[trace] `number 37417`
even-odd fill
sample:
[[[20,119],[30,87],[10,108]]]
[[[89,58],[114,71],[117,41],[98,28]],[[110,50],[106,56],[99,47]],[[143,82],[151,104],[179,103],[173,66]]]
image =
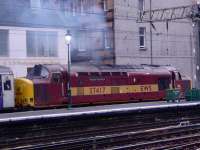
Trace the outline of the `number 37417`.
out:
[[[92,95],[105,94],[106,94],[106,88],[104,87],[92,87],[94,88],[90,88],[90,94]]]

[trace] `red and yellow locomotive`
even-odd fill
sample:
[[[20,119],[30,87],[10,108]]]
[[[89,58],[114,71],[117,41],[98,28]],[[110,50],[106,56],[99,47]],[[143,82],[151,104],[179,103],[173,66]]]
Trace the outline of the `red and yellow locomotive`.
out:
[[[165,90],[172,88],[179,88],[183,95],[186,90],[191,88],[191,84],[190,80],[183,80],[180,73],[175,71],[162,68],[156,69],[135,69],[124,71],[115,71],[111,69],[109,70],[93,71],[75,72],[71,73],[69,78],[66,67],[62,65],[57,64],[55,65],[38,65],[34,66],[30,73],[28,74],[27,78],[19,78],[15,80],[16,102],[16,106],[26,107],[24,106],[39,107],[62,106],[69,102],[67,91],[67,84],[70,77],[71,85],[71,99],[72,105],[93,104],[127,102],[148,101],[165,100]]]

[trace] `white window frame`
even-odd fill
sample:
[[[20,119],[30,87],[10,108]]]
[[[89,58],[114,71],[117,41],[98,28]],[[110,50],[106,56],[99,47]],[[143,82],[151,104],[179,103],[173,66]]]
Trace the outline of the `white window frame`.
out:
[[[76,16],[76,5],[77,5],[76,1],[73,0],[72,3],[72,16]],[[76,4],[75,5],[75,3],[76,3]]]
[[[7,29],[0,29],[0,31],[2,31],[6,33],[6,37],[3,38],[5,38],[5,42],[7,42],[2,44],[6,44],[3,46],[6,46],[6,50],[5,51],[4,50],[5,54],[0,54],[0,57],[8,57],[9,55],[9,30]],[[2,41],[0,41],[1,45],[2,43]],[[0,48],[0,50],[1,50],[1,49]]]
[[[108,30],[104,32],[104,45],[105,49],[106,49],[112,48],[113,43],[112,42],[113,39],[111,33],[110,32],[112,31]],[[110,40],[110,41],[109,42],[109,40]]]
[[[26,42],[27,48],[27,57],[56,57],[58,56],[58,52],[57,48],[58,46],[58,40],[57,42],[58,35],[56,31],[37,31],[27,30],[26,33],[26,40],[27,44]],[[52,46],[51,48],[52,41],[50,40],[50,36],[52,36],[51,33],[55,34],[55,39],[56,39],[54,44],[55,48],[54,52],[53,52],[54,54],[51,53],[51,50]],[[33,47],[35,47],[31,49],[34,49],[33,54],[29,53],[29,49],[32,50],[30,49],[32,48],[28,47],[28,43],[31,38],[31,37],[28,36],[28,33],[30,33],[30,34],[34,40],[31,42]],[[41,52],[40,46],[44,46],[43,45],[44,42],[45,48],[43,50],[43,54],[41,55],[40,56]],[[43,33],[40,37],[40,32],[44,32]],[[43,39],[41,40],[40,41],[41,36],[45,36],[41,38]],[[40,43],[41,41],[42,43],[42,44]]]
[[[85,16],[86,14],[84,10],[85,1],[84,0],[80,0],[80,12],[82,16]]]
[[[108,0],[104,0],[103,3],[103,9],[105,12],[108,11]]]
[[[141,49],[145,49],[146,47],[146,27],[139,27],[139,48]],[[145,44],[141,45],[141,40],[140,42],[141,38],[143,38],[144,43]],[[143,29],[143,33],[142,35],[140,31],[141,31],[142,28]]]
[[[87,39],[86,35],[87,37],[86,33],[87,34],[85,31],[81,31],[79,35],[78,51],[81,52],[85,52],[87,48],[86,47]],[[82,44],[83,43],[85,44]]]
[[[30,0],[30,4],[31,8],[34,8],[32,9],[37,8],[35,9],[40,8],[41,8],[41,0]]]

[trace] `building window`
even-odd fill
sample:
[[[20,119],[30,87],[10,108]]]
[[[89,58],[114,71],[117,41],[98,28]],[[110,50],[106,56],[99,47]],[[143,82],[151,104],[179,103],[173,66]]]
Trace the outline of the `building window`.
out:
[[[84,8],[85,2],[84,4],[85,1],[84,0],[80,0],[80,9],[81,15],[85,15]]]
[[[57,34],[56,32],[52,32],[36,31],[27,31],[26,35],[27,49],[27,56],[30,57],[56,57],[57,55]]]
[[[103,9],[104,11],[108,11],[108,0],[104,0],[103,3]]]
[[[91,8],[92,7],[93,7],[92,3],[93,4],[92,2],[94,1],[88,0],[81,0],[80,3],[80,10],[79,10],[81,13],[81,15],[87,15],[91,13],[89,13]]]
[[[40,0],[40,4],[38,5],[42,5],[39,7],[50,9],[49,12],[52,8],[52,10],[56,9],[60,9],[58,8],[60,7],[58,2],[57,1],[49,0]]]
[[[87,47],[87,33],[84,31],[80,31],[79,36],[79,41],[78,50],[79,52],[83,52],[86,51]]]
[[[63,9],[64,14],[67,16],[71,16],[72,14],[72,8],[73,4],[72,6],[73,2],[71,1],[60,1],[60,6],[59,6],[62,11]]]
[[[73,16],[74,16],[78,15],[75,13],[77,13],[77,9],[78,5],[77,1],[73,1],[71,4],[71,11]]]
[[[32,8],[40,8],[41,6],[41,0],[30,0],[30,4]]]
[[[144,27],[139,27],[139,46],[142,50],[143,49],[145,48],[146,38],[146,28]]]
[[[105,31],[104,34],[104,44],[106,49],[113,48],[113,34],[112,30],[107,30],[109,31]]]
[[[8,56],[8,30],[0,30],[0,56]]]
[[[140,12],[144,11],[145,4],[144,0],[138,0],[138,8]]]
[[[30,1],[26,0],[20,0],[20,6],[26,7],[24,8],[30,7]]]

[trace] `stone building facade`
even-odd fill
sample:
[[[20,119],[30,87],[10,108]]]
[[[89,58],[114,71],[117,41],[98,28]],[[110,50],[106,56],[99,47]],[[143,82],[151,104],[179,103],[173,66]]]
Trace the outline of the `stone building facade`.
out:
[[[72,60],[74,62],[83,60],[84,61],[91,61],[94,63],[100,63],[101,60],[106,60],[107,54],[110,57],[111,50],[113,49],[113,40],[110,42],[109,40],[113,32],[107,23],[105,12],[107,12],[107,5],[101,0],[1,0],[0,5],[0,65],[4,65],[10,67],[14,72],[15,76],[25,76],[27,72],[27,68],[31,67],[35,64],[47,64],[56,63],[67,64],[67,48],[64,37],[68,29],[72,35],[71,52]]]
[[[198,36],[196,35],[198,26],[194,26],[193,22],[188,19],[165,22],[153,23],[152,38],[152,52],[150,49],[150,27],[149,23],[137,23],[139,11],[149,9],[149,4],[150,0],[0,0],[0,7],[0,65],[6,65],[13,69],[16,76],[25,76],[28,68],[39,63],[56,63],[67,64],[67,49],[64,37],[66,30],[70,30],[72,36],[71,51],[72,63],[83,61],[87,61],[93,64],[110,64],[127,65],[150,64],[152,59],[153,65],[170,65],[174,66],[189,77],[195,82],[197,78],[196,72],[197,64],[196,56],[198,51],[197,42]],[[182,6],[196,4],[196,0],[162,0],[152,0],[152,9],[163,8],[169,8],[177,6]]]
[[[151,41],[150,38],[150,23],[138,23],[137,21],[138,15],[141,10],[150,10],[150,0],[114,0],[114,26],[115,60],[116,64],[151,64],[151,58],[154,65],[171,65],[176,67],[188,77],[192,79],[194,84],[196,84],[195,80],[197,79],[196,72],[196,61],[195,57],[196,53],[196,32],[194,32],[194,25],[191,19],[187,19],[177,20],[166,22],[153,22],[152,37],[152,52],[150,46]],[[184,6],[196,4],[196,1],[186,0],[152,0],[152,9],[158,9],[175,7],[180,6]]]

